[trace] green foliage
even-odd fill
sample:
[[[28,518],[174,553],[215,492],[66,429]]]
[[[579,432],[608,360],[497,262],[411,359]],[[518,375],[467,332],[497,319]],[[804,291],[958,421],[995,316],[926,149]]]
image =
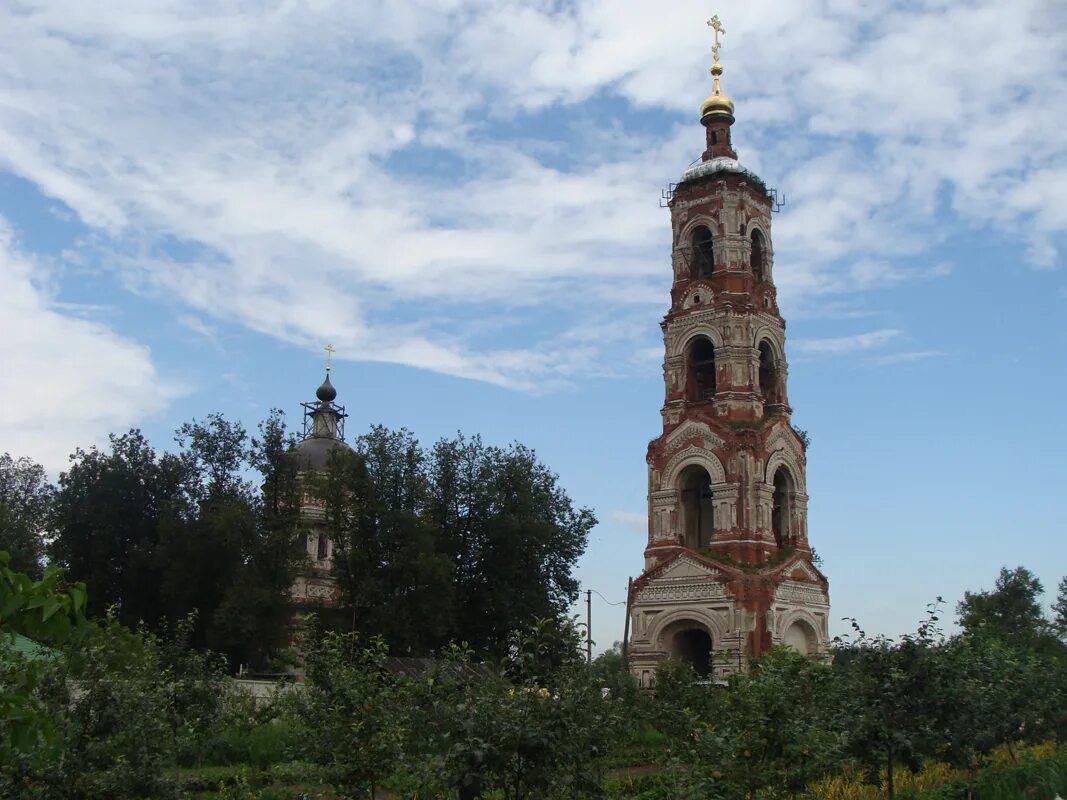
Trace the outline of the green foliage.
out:
[[[167,767],[173,763],[179,744],[173,735],[179,715],[155,638],[133,634],[113,617],[93,626],[72,654],[67,686],[69,693],[58,723],[64,743],[57,763],[44,776],[53,798],[164,798],[174,795],[173,785],[163,776]]]
[[[659,725],[672,739],[672,750],[682,766],[678,771],[677,786],[678,796],[724,798],[792,796],[809,782],[841,763],[843,740],[830,721],[834,683],[831,668],[782,648],[753,663],[748,673],[733,675],[725,688],[698,681],[687,666],[669,662],[657,672],[656,701],[663,703],[658,716]]]
[[[379,638],[363,642],[356,634],[328,632],[317,636],[314,629],[306,644],[307,689],[294,698],[296,712],[306,733],[296,750],[307,761],[319,766],[325,779],[345,796],[369,796],[391,773],[401,753],[402,730],[394,682],[384,668],[386,653],[384,642]]]
[[[1053,605],[1053,617],[1052,624],[1055,631],[1061,639],[1067,641],[1067,575],[1061,579],[1058,588],[1057,597]]]
[[[57,665],[53,656],[30,658],[15,651],[13,646],[15,633],[53,646],[64,645],[83,627],[86,596],[83,584],[64,584],[60,571],[50,567],[39,581],[11,569],[9,554],[0,550],[0,722],[0,794],[18,794],[29,779],[54,752],[58,742],[53,710],[57,701]]]
[[[939,704],[945,696],[945,684],[953,678],[940,669],[938,644],[941,640],[938,611],[941,598],[929,607],[927,617],[919,626],[915,634],[906,635],[897,643],[885,637],[868,637],[852,619],[857,638],[842,655],[839,724],[848,733],[847,746],[872,781],[876,781],[883,766],[887,771],[889,797],[893,798],[893,774],[902,764],[913,770],[918,768],[922,755],[932,751],[941,736],[937,725]]]
[[[507,450],[484,446],[479,438],[440,441],[428,455],[409,432],[376,427],[356,441],[354,452],[334,451],[328,464],[308,486],[323,504],[327,533],[334,547],[333,568],[342,588],[342,615],[322,615],[335,626],[383,636],[394,653],[429,654],[450,641],[465,641],[482,655],[499,657],[507,651],[511,632],[544,617],[561,623],[578,590],[572,571],[596,519],[588,509],[576,510],[556,479],[528,449],[516,444]]]
[[[993,591],[967,592],[957,606],[960,627],[968,634],[991,636],[1008,642],[1026,646],[1048,635],[1049,622],[1043,617],[1040,601],[1043,590],[1040,580],[1025,568],[1020,566],[1012,570],[1002,567]]]
[[[431,526],[420,513],[425,498],[425,481],[421,470],[421,451],[406,430],[394,434],[377,427],[357,442],[358,451],[333,450],[327,467],[308,485],[323,503],[328,534],[333,544],[333,572],[341,585],[343,614],[335,621],[350,629],[383,636],[393,652],[425,654],[444,644],[449,633],[452,563],[439,549]]]
[[[156,631],[197,611],[196,624],[189,632],[189,646],[209,647],[225,655],[233,668],[242,663],[264,664],[284,647],[288,597],[298,558],[296,547],[298,500],[295,460],[288,453],[291,442],[277,412],[260,426],[260,437],[250,442],[243,427],[216,414],[182,425],[178,432],[179,454],[157,454],[139,431],[111,437],[109,450],[76,451],[69,471],[63,474],[51,509],[52,557],[72,576],[92,586],[89,612],[96,617],[115,606],[120,622],[132,627],[143,623]],[[242,477],[250,466],[263,476],[259,492]]]
[[[603,697],[596,678],[581,661],[572,627],[559,628],[550,620],[541,620],[529,629],[512,637],[512,648],[499,674],[480,673],[462,679],[463,670],[454,669],[412,681],[408,689],[412,714],[409,722],[405,764],[412,784],[406,788],[416,796],[441,796],[453,790],[459,798],[495,796],[497,791],[507,798],[561,798],[602,796],[602,762],[620,734],[628,710],[623,699]],[[454,663],[469,664],[470,650],[454,649],[449,656]]]
[[[516,443],[507,449],[485,446],[479,437],[460,437],[438,441],[428,459],[428,503],[426,512],[445,551],[455,565],[454,626],[451,639],[468,642],[478,653],[500,656],[505,652],[511,632],[529,625],[536,619],[551,618],[561,622],[579,593],[573,569],[597,520],[590,509],[576,508],[558,483],[558,477],[540,463],[532,450]]]
[[[9,566],[13,570],[26,573],[33,577],[39,576],[44,552],[43,536],[54,489],[48,481],[42,466],[25,457],[15,459],[6,452],[0,455],[0,550],[8,552],[10,556]]]

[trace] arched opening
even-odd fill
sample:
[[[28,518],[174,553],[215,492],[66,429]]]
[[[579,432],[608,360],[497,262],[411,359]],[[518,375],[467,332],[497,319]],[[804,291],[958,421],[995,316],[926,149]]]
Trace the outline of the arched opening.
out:
[[[817,653],[817,640],[814,631],[808,623],[800,619],[791,624],[782,637],[782,644],[793,649],[802,655],[809,656]]]
[[[764,404],[767,405],[781,402],[779,398],[776,361],[773,351],[769,342],[765,340],[759,344],[759,384]]]
[[[328,540],[326,535],[321,533],[318,535],[317,548],[317,559],[321,561],[326,559],[328,555]]]
[[[691,665],[698,677],[705,678],[711,675],[712,665],[712,638],[705,630],[697,628],[688,628],[680,631],[674,635],[672,642],[672,653],[673,657]]]
[[[695,338],[689,348],[689,373],[688,388],[689,400],[697,402],[713,400],[716,390],[715,353],[713,343],[704,336]]]
[[[683,544],[691,549],[700,549],[708,546],[714,534],[714,510],[710,476],[704,468],[698,465],[691,465],[683,470],[679,478],[679,485],[681,512],[681,529],[683,533]]]
[[[711,276],[714,270],[713,237],[709,227],[701,225],[694,230],[691,239],[692,261],[692,279],[698,279],[707,278]]]
[[[765,280],[765,266],[766,254],[765,241],[762,233],[759,229],[754,229],[750,237],[751,243],[751,264],[754,275],[757,282],[761,282]]]
[[[782,466],[776,470],[773,480],[774,489],[772,505],[772,528],[776,543],[780,547],[790,546],[792,542],[791,520],[792,512],[793,479],[786,467]]]

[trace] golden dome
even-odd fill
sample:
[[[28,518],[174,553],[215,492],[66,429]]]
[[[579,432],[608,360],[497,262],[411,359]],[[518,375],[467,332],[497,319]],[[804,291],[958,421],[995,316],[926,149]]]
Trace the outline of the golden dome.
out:
[[[710,70],[713,77],[713,93],[704,100],[701,106],[701,120],[710,115],[726,115],[733,116],[735,106],[728,96],[722,94],[720,84],[720,77],[723,71],[722,65],[716,61]]]

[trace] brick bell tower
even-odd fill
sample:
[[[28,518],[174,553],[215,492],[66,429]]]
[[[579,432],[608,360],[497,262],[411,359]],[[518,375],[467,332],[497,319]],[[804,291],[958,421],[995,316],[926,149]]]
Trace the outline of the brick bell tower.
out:
[[[747,661],[782,643],[810,656],[825,653],[828,641],[828,581],[813,562],[808,540],[805,443],[791,424],[785,351],[785,323],[779,312],[773,278],[771,216],[776,199],[761,179],[739,163],[731,142],[735,106],[720,87],[719,34],[725,33],[717,17],[708,22],[715,32],[712,94],[701,105],[701,124],[706,128],[706,150],[667,193],[673,234],[671,306],[661,324],[665,343],[663,433],[647,447],[649,532],[644,571],[630,589],[630,669],[645,687],[651,684],[657,662],[668,656],[688,661],[700,675],[711,678],[746,668]]]

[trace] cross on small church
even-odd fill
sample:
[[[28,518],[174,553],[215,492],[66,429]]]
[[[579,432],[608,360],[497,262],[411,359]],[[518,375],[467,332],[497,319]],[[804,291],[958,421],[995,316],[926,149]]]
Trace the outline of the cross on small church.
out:
[[[331,362],[332,354],[337,351],[331,344],[327,344],[324,348],[327,355],[326,358],[326,372],[329,373],[331,369]]]
[[[720,34],[724,35],[726,31],[717,15],[715,15],[707,21],[707,25],[713,29],[714,33],[714,41],[712,50],[714,62],[719,62],[720,43],[719,38]]]

